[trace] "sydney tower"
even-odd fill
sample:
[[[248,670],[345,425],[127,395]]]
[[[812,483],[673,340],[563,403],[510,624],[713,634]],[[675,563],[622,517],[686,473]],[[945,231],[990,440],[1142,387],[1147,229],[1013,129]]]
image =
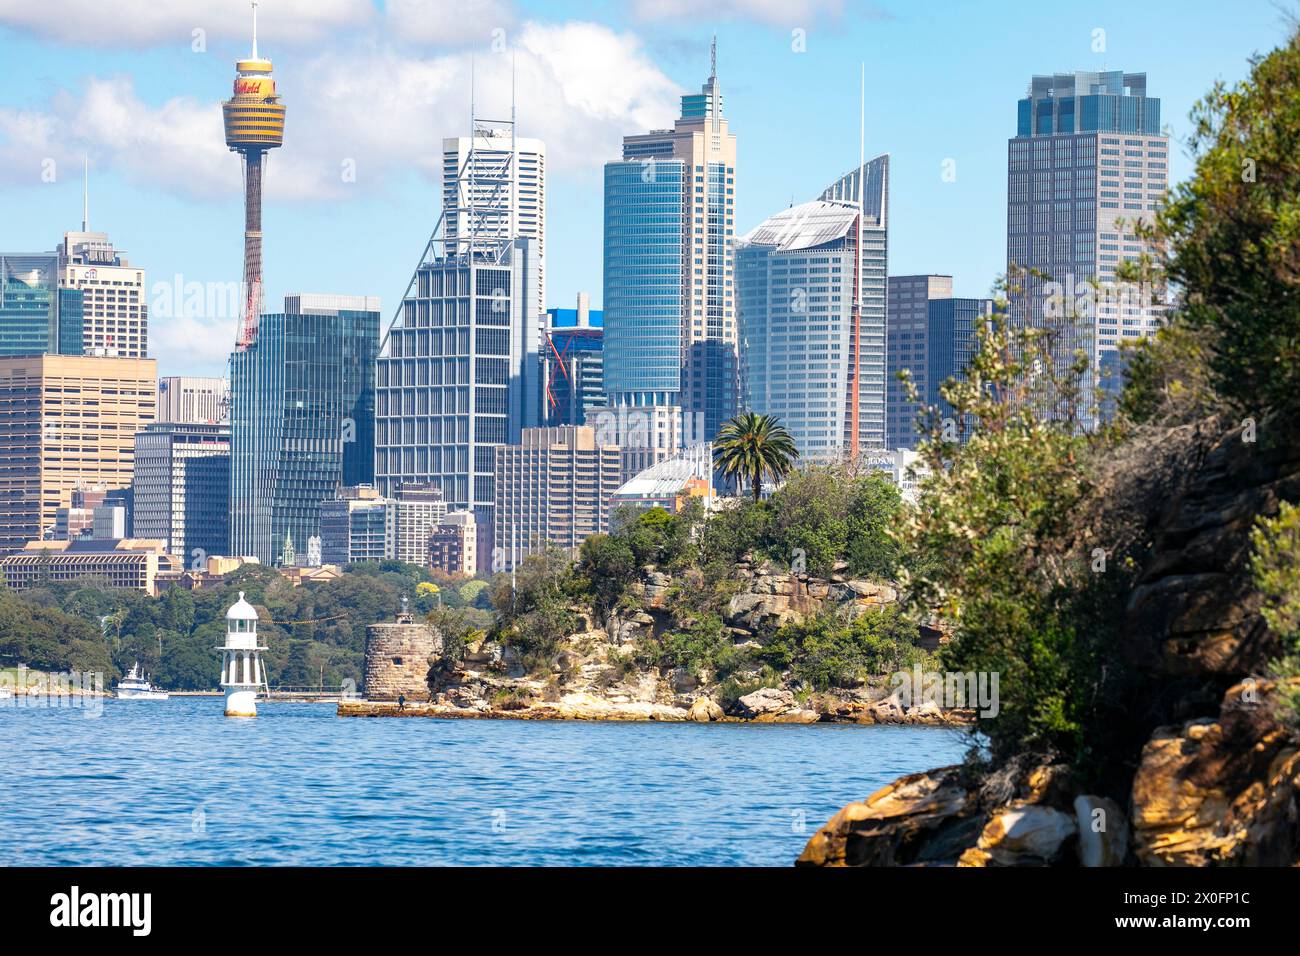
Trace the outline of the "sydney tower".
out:
[[[244,166],[245,206],[244,271],[243,275],[245,295],[237,348],[242,351],[255,343],[262,299],[262,238],[261,209],[263,173],[265,168],[266,150],[282,146],[286,109],[276,93],[271,61],[258,56],[256,29],[257,2],[253,2],[253,37],[251,58],[237,61],[232,99],[223,103],[225,139],[230,149],[242,154]]]

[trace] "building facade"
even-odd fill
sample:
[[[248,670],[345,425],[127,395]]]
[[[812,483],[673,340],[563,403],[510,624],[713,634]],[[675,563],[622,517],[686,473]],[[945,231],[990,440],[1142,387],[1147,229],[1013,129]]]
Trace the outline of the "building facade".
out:
[[[926,386],[924,393],[926,406],[937,409],[942,419],[951,419],[955,413],[939,391],[949,379],[962,379],[975,350],[978,330],[993,314],[994,304],[992,299],[948,298],[931,300],[928,307]],[[960,440],[968,440],[974,422],[957,423]]]
[[[748,410],[777,416],[793,436],[803,459],[829,462],[860,451],[885,447],[885,348],[888,156],[881,156],[827,188],[820,199],[781,210],[743,237],[738,249],[736,275],[740,319],[742,404]],[[865,181],[868,199],[859,229],[858,190]],[[858,303],[857,275],[859,258],[862,270],[860,307]]]
[[[430,484],[418,485],[403,485],[398,488],[393,506],[395,530],[394,548],[391,556],[400,561],[423,566],[427,566],[429,537],[442,521],[447,513],[447,507],[439,487]]]
[[[579,292],[577,308],[572,310],[548,309],[544,341],[541,353],[542,425],[551,427],[568,424],[584,425],[588,411],[605,404],[602,311],[590,311],[588,294]]]
[[[622,483],[622,460],[618,446],[597,444],[595,429],[587,426],[563,426],[554,428],[525,428],[520,444],[496,448],[496,502],[494,531],[495,567],[510,571],[527,555],[555,546],[573,553],[586,538],[609,530],[610,498]]]
[[[341,565],[364,562],[379,562],[393,557],[395,526],[392,500],[381,497],[374,487],[341,488],[337,497],[322,502],[320,523],[321,563],[328,565]]]
[[[165,549],[188,567],[202,569],[210,555],[225,554],[229,542],[230,430],[227,425],[168,421],[152,423],[136,434],[133,493],[134,511],[132,535],[163,541]]]
[[[1106,391],[1119,387],[1119,344],[1154,332],[1166,313],[1164,288],[1143,288],[1117,281],[1118,264],[1154,251],[1135,234],[1135,223],[1152,221],[1168,185],[1168,137],[1161,132],[1159,99],[1147,95],[1146,74],[1109,71],[1033,76],[1027,95],[1018,102],[1017,133],[1008,142],[1008,274],[1012,284],[1008,303],[1012,321],[1038,328],[1061,329],[1055,337],[1061,364],[1077,349],[1085,350]]]
[[[286,296],[284,312],[262,315],[255,343],[231,354],[230,555],[255,556],[265,565],[282,564],[290,553],[305,551],[310,538],[318,535],[321,502],[334,497],[340,487],[374,483],[374,381],[379,325],[378,300],[370,296]]]
[[[0,356],[17,356],[46,354],[83,355],[84,321],[84,294],[79,290],[61,288],[59,284],[59,257],[57,253],[41,254],[0,254]]]
[[[220,424],[229,422],[230,382],[228,378],[212,377],[170,376],[158,379],[158,421],[164,422]]]
[[[915,448],[921,439],[916,422],[929,396],[929,326],[931,301],[951,298],[953,293],[952,277],[945,275],[912,275],[888,277],[887,337],[887,409],[886,444],[889,449]],[[907,370],[916,390],[916,401],[909,401],[908,391],[898,377],[898,372]]]
[[[622,159],[604,165],[604,258],[605,386],[610,405],[680,406],[687,419],[701,419],[695,430],[711,439],[723,422],[735,413],[737,402],[737,337],[733,280],[734,222],[736,199],[736,136],[729,131],[715,69],[699,94],[682,96],[682,111],[673,128],[625,137]]]
[[[473,575],[477,567],[477,530],[473,514],[466,511],[447,513],[428,538],[428,566],[449,575]]]
[[[83,298],[84,330],[82,346],[85,354],[140,358],[148,354],[148,309],[144,269],[130,265],[123,252],[115,249],[106,233],[87,232],[84,223],[82,232],[66,232],[59,248],[59,288],[81,291]]]
[[[99,484],[109,489],[125,489],[133,480],[135,434],[154,420],[156,409],[156,364],[154,360],[76,356],[39,355],[26,357],[0,357],[0,555],[21,548],[29,541],[42,539],[54,530],[58,508],[71,506],[74,491]]]
[[[140,590],[152,595],[157,594],[156,581],[160,573],[180,572],[180,562],[164,549],[161,542],[149,540],[80,538],[72,541],[36,541],[28,543],[24,549],[10,554],[0,561],[0,567],[6,586],[18,591],[51,583],[64,583],[87,577],[99,578],[107,588]]]
[[[443,238],[444,255],[454,257],[517,238],[531,238],[536,276],[536,315],[545,313],[546,146],[540,139],[515,137],[509,124],[476,123],[475,136],[444,138],[442,179],[444,219]]]

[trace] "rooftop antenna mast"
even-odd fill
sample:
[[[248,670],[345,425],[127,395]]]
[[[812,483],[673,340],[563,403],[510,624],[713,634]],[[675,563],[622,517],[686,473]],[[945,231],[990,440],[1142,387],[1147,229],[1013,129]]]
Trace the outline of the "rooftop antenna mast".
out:
[[[83,209],[82,232],[88,232],[88,154],[83,154],[84,163],[83,184]]]
[[[850,433],[849,448],[851,461],[855,466],[859,452],[861,351],[862,289],[863,284],[862,267],[862,251],[863,219],[865,212],[865,187],[863,169],[865,162],[865,61],[861,65],[860,92],[860,144],[860,153],[856,177],[858,213],[856,219],[855,269],[854,282],[852,368],[852,388],[850,398]]]
[[[252,44],[251,59],[258,60],[257,43],[257,10],[258,4],[257,0],[252,0],[251,6],[252,8]]]

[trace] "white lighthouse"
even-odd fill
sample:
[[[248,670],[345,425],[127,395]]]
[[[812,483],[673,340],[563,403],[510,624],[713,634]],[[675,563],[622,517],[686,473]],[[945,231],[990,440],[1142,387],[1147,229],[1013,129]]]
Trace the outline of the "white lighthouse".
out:
[[[256,694],[265,683],[265,674],[260,653],[268,648],[258,645],[257,628],[258,616],[256,610],[244,599],[244,593],[240,592],[239,600],[227,611],[227,630],[225,646],[219,648],[223,653],[223,663],[221,685],[226,691],[225,716],[230,717],[256,717]]]

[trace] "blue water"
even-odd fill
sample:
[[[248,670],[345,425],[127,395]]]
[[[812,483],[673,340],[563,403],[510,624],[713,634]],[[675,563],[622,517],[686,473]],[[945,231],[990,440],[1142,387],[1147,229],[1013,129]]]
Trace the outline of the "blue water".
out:
[[[812,833],[845,803],[862,797],[902,774],[955,762],[965,749],[963,734],[948,729],[836,725],[806,726],[338,718],[329,704],[262,703],[256,720],[225,720],[220,698],[179,698],[164,702],[106,702],[98,719],[77,710],[0,706],[0,864],[58,865],[483,865],[790,865]]]

